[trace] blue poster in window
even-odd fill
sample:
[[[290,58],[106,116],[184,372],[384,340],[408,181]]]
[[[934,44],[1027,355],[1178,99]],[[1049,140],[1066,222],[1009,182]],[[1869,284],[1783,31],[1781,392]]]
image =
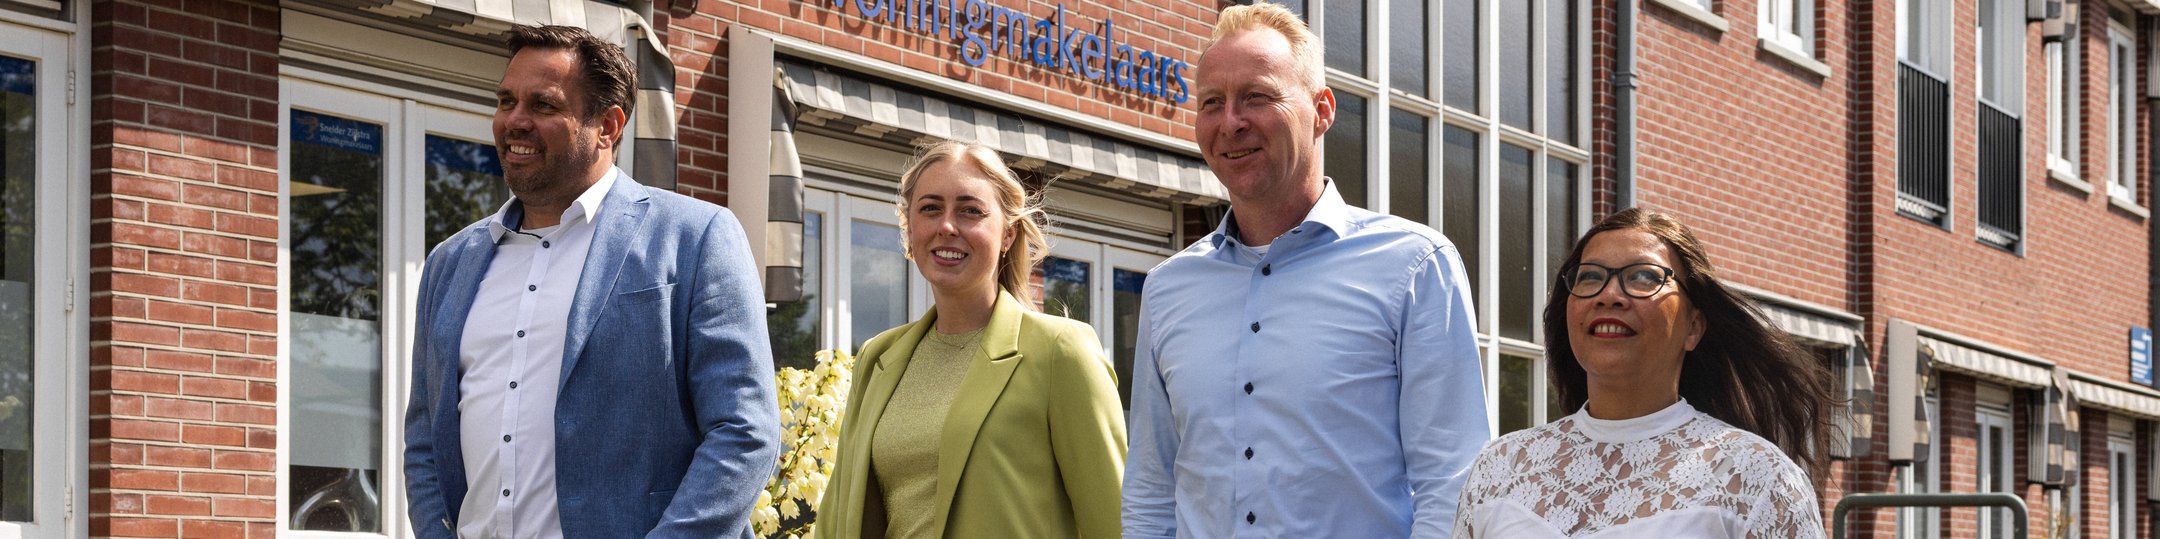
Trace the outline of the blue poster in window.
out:
[[[2152,334],[2150,329],[2141,327],[2132,327],[2130,334],[2130,376],[2133,383],[2150,386],[2154,384],[2152,369]]]
[[[296,142],[313,144],[370,155],[382,155],[382,126],[373,124],[293,109],[291,113],[291,139]]]

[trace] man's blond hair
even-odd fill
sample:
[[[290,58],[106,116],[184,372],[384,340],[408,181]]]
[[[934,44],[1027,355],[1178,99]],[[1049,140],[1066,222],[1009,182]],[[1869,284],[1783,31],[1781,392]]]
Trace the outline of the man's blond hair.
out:
[[[1247,30],[1268,29],[1273,30],[1284,36],[1288,42],[1293,62],[1306,73],[1305,78],[1310,90],[1317,91],[1325,86],[1322,45],[1301,18],[1284,7],[1263,1],[1254,4],[1233,6],[1221,12],[1210,41],[1204,49],[1211,48],[1227,37]]]

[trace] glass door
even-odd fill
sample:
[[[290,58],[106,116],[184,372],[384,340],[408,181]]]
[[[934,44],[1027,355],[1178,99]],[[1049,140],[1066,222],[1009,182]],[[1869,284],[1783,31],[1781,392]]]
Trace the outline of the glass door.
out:
[[[68,86],[68,39],[60,34],[0,23],[0,537],[62,536],[69,532],[63,507],[69,500],[68,478],[74,476],[81,450],[72,441],[79,418],[69,416],[75,401],[68,388],[81,384],[67,375],[80,364],[79,343],[85,343],[71,305],[84,295],[74,293],[75,250],[88,243],[78,231],[76,208],[88,200],[87,191],[69,170],[74,154],[64,99]]]

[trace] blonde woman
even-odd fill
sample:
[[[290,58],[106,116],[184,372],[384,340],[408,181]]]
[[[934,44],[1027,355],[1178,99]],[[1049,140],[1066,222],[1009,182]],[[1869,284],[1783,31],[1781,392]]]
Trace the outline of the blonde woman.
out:
[[[1004,162],[985,146],[946,142],[925,147],[901,179],[901,217],[906,254],[930,284],[936,304],[917,321],[882,333],[863,345],[841,428],[838,461],[818,512],[817,538],[1020,538],[1115,537],[1119,532],[1119,498],[1125,448],[1125,428],[1113,371],[1092,328],[1084,323],[1035,312],[1027,278],[1047,248],[1038,221],[1041,210]]]

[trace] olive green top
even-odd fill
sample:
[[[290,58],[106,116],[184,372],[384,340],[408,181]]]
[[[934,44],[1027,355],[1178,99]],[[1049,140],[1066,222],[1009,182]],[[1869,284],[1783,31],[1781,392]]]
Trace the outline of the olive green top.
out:
[[[932,528],[938,511],[936,498],[938,448],[942,427],[970,363],[980,346],[983,330],[978,329],[953,335],[930,331],[915,350],[873,434],[871,453],[872,468],[880,487],[888,524],[884,536],[889,539],[938,538],[941,534]]]

